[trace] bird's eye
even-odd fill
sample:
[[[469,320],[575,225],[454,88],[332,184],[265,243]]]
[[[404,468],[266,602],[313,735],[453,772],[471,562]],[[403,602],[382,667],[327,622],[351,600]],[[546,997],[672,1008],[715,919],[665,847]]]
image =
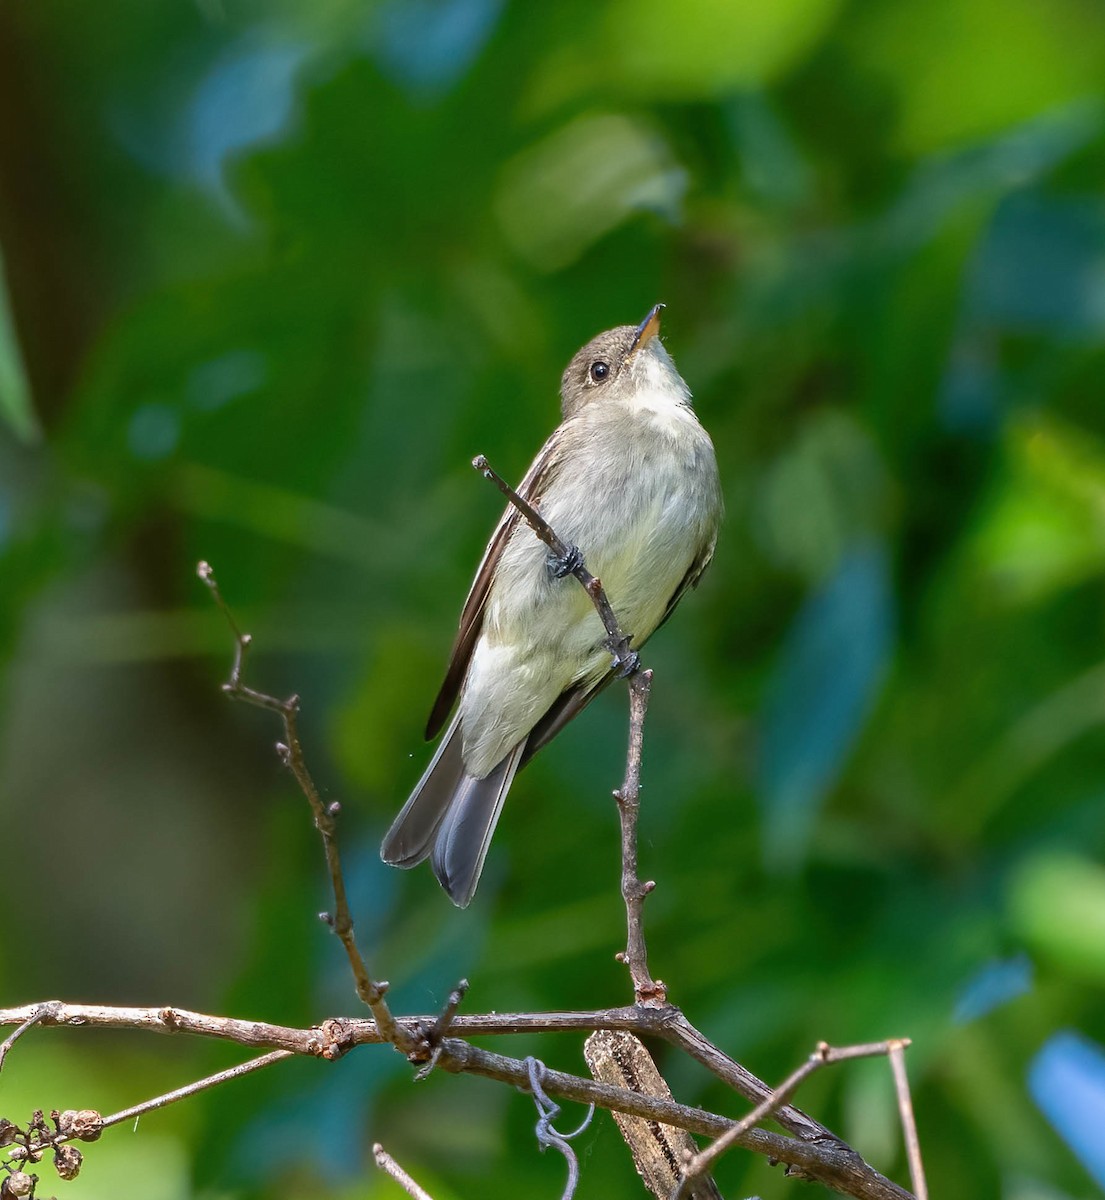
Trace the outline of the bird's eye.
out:
[[[595,383],[601,383],[609,376],[610,370],[609,365],[603,361],[597,361],[591,364],[589,371],[591,381]]]

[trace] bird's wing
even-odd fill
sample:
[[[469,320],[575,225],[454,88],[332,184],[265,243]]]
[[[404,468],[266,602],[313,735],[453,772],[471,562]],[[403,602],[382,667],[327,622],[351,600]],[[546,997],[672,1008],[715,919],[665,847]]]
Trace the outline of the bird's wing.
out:
[[[525,766],[536,753],[550,741],[602,691],[617,677],[611,669],[593,684],[580,683],[561,693],[543,717],[538,721],[529,735],[519,765],[519,769]]]
[[[524,767],[537,752],[552,739],[616,678],[616,672],[611,668],[596,682],[578,684],[562,693],[534,727],[529,736],[519,766]],[[669,618],[687,589],[697,587],[702,575],[712,560],[716,538],[706,544],[694,560],[670,598],[657,629]],[[651,633],[634,647],[639,650],[653,634]]]
[[[702,576],[712,561],[716,544],[716,534],[701,549],[692,562],[680,583],[671,596],[664,613],[655,629],[659,629],[670,617],[687,590],[697,588]]]
[[[440,731],[457,699],[475,645],[481,631],[484,608],[501,554],[522,516],[512,504],[508,504],[488,544],[462,611],[446,674],[428,719],[425,735],[428,741]],[[517,489],[519,496],[535,505],[558,464],[559,428],[543,446]]]

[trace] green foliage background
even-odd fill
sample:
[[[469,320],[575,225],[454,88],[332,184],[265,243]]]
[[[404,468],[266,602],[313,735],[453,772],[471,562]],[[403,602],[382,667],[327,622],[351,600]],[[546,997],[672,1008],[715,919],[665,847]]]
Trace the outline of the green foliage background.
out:
[[[425,870],[400,875],[377,862],[378,839],[426,761],[420,734],[474,563],[500,506],[467,465],[477,451],[516,479],[555,422],[558,372],[584,339],[666,300],[665,336],[716,442],[729,510],[714,568],[646,655],[657,674],[647,745],[641,863],[661,884],[647,909],[653,965],[694,1022],[765,1078],[780,1078],[821,1038],[841,1042],[905,1034],[932,1190],[943,1199],[1091,1197],[1105,1185],[1105,897],[1103,588],[1105,584],[1105,20],[1090,0],[607,0],[385,0],[37,3],[0,5],[0,234],[7,294],[0,306],[0,792],[6,837],[0,1003],[46,998],[173,1004],[300,1025],[356,1008],[339,952],[313,916],[326,902],[319,852],[304,806],[272,758],[273,724],[219,697],[231,647],[193,572],[206,557],[255,640],[254,679],[277,692],[299,691],[315,774],[339,798],[362,942],[402,1011],[431,1010],[465,974],[473,1011],[624,1003],[613,802],[623,749],[625,699],[615,688],[518,779],[473,909],[452,912]],[[95,1146],[69,1200],[396,1195],[367,1164],[372,1141],[382,1140],[439,1199],[560,1195],[563,1162],[536,1153],[529,1101],[488,1083],[439,1077],[415,1088],[394,1054],[363,1051],[334,1066],[298,1062],[144,1120]],[[186,1041],[43,1031],[19,1043],[0,1083],[0,1109],[124,1106],[242,1056]],[[905,1175],[886,1065],[860,1063],[812,1081],[801,1101],[889,1174]],[[580,1140],[583,1198],[641,1195],[612,1121],[602,1116]],[[814,1194],[737,1153],[718,1176],[726,1196]],[[732,1113],[740,1106],[689,1064],[664,1059],[679,1098]],[[581,1047],[565,1037],[513,1046],[578,1071]]]

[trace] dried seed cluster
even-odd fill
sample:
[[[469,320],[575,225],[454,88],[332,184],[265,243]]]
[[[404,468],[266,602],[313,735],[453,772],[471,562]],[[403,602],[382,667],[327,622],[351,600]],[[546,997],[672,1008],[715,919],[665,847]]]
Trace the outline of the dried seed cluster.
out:
[[[80,1110],[51,1111],[48,1121],[42,1110],[35,1110],[25,1127],[5,1117],[0,1117],[0,1148],[8,1147],[8,1160],[0,1165],[0,1200],[53,1200],[36,1194],[39,1177],[24,1169],[41,1161],[47,1152],[52,1152],[54,1166],[61,1180],[72,1180],[78,1175],[83,1161],[82,1152],[70,1141],[75,1140],[91,1142],[99,1138],[103,1130],[103,1118],[98,1111],[88,1109]]]

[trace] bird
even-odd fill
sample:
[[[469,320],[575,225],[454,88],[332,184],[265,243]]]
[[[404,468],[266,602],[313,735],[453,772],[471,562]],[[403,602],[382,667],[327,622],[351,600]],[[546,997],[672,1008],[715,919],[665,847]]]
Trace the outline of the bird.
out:
[[[592,700],[624,666],[611,656],[605,629],[587,593],[570,574],[579,557],[599,580],[635,651],[667,620],[687,590],[696,586],[713,557],[723,506],[714,446],[692,408],[691,393],[659,337],[662,304],[656,304],[639,325],[623,325],[596,335],[572,357],[560,381],[562,421],[539,451],[518,489],[571,550],[566,561],[553,555],[510,504],[489,541],[465,603],[445,677],[426,725],[427,741],[449,725],[428,766],[383,840],[380,857],[391,865],[409,869],[427,858],[450,901],[462,909],[471,903],[504,802],[517,772]]]

